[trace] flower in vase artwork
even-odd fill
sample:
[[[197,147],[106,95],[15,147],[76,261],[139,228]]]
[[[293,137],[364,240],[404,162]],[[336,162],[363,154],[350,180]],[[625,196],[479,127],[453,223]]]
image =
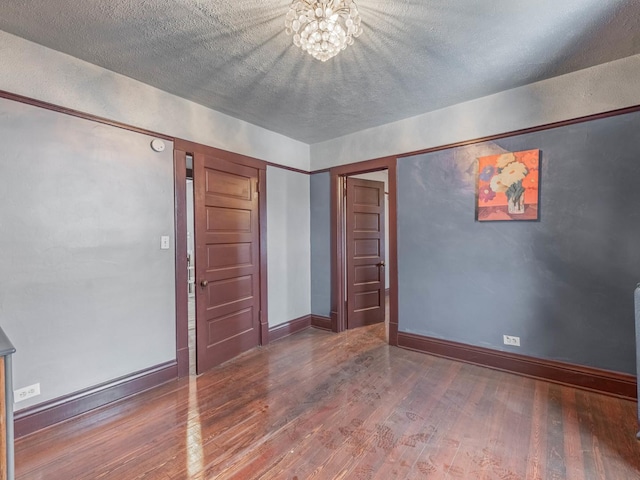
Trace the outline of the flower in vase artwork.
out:
[[[528,150],[528,151],[512,152],[478,158],[477,205],[477,221],[522,220],[538,220],[540,150]]]

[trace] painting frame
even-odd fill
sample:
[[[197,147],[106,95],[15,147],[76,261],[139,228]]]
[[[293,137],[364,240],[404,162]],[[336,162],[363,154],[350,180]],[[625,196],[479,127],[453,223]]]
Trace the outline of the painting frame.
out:
[[[513,152],[506,152],[477,158],[475,208],[475,220],[479,222],[512,221],[540,221],[540,174],[541,152],[538,148]]]

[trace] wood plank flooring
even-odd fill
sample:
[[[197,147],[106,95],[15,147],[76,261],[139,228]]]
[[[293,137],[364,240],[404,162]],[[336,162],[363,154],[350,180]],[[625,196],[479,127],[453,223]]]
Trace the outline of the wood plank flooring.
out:
[[[386,346],[383,324],[337,334],[310,329],[248,353],[201,376],[180,380],[20,439],[16,445],[17,479],[77,480],[88,479],[286,479],[290,480],[317,479],[503,479],[598,479],[627,480],[640,478],[640,444],[636,439],[635,403]]]

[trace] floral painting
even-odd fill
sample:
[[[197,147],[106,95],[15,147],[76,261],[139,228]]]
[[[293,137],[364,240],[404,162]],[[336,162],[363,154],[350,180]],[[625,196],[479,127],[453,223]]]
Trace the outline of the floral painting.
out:
[[[522,220],[538,220],[539,184],[539,170],[540,150],[529,150],[518,152],[512,152],[478,158],[477,207],[477,221]]]

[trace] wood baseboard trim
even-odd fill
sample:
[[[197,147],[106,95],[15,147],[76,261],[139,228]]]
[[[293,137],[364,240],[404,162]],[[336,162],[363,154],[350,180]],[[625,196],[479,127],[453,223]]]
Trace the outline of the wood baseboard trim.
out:
[[[318,315],[311,315],[311,326],[319,329],[331,331],[332,329],[332,318]]]
[[[269,329],[269,342],[272,342],[290,335],[303,331],[311,326],[311,315],[306,315],[276,326]]]
[[[398,343],[398,325],[397,323],[389,322],[389,345],[394,346],[399,346]]]
[[[262,346],[267,346],[272,340],[268,323],[262,322],[260,323],[261,345]]]
[[[178,378],[185,377],[189,375],[189,347],[183,348],[177,350],[177,374]]]
[[[635,400],[637,396],[637,381],[635,376],[601,369],[532,357],[454,342],[407,333],[398,332],[398,346],[406,349],[443,357],[524,376],[627,399]]]
[[[161,385],[178,377],[178,362],[174,360],[127,375],[111,381],[18,411],[14,415],[15,437],[19,438],[47,427],[61,422],[116,401]]]

